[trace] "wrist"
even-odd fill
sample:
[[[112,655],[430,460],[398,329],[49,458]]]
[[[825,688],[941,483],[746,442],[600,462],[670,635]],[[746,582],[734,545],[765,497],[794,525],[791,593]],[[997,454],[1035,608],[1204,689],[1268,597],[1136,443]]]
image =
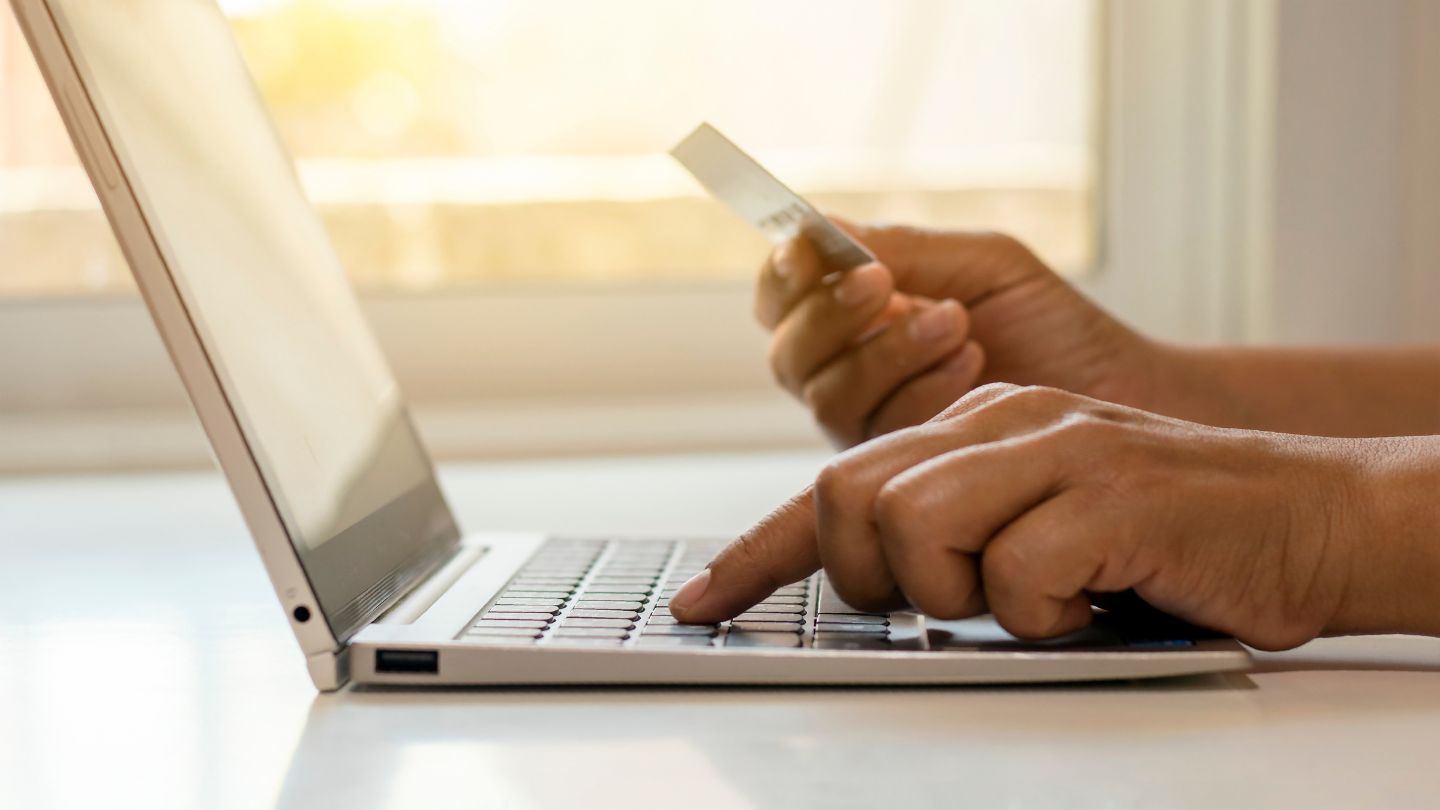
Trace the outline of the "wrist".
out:
[[[1215,350],[1199,347],[1183,346],[1162,341],[1143,339],[1146,346],[1142,355],[1145,359],[1142,390],[1145,402],[1136,406],[1149,411],[1193,422],[1220,427],[1254,427],[1251,415],[1245,412],[1243,401],[1229,393],[1231,384],[1227,377],[1225,363]]]
[[[1341,522],[1340,533],[1349,552],[1346,591],[1324,632],[1328,635],[1368,633],[1408,633],[1440,636],[1440,437],[1408,437],[1353,441],[1359,457],[1352,469],[1351,495],[1342,507],[1349,513]]]
[[[1098,391],[1091,396],[1158,414],[1200,422],[1206,421],[1195,416],[1203,405],[1197,398],[1205,387],[1199,382],[1202,376],[1193,350],[1133,333],[1117,352],[1112,374],[1102,381]]]

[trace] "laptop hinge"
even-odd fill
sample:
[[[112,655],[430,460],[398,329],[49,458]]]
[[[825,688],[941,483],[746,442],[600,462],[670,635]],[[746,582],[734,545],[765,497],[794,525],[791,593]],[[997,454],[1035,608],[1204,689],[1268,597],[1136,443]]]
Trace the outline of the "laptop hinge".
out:
[[[375,621],[379,624],[411,624],[428,610],[478,561],[483,557],[487,550],[485,546],[468,546],[462,544],[445,564],[425,579]]]

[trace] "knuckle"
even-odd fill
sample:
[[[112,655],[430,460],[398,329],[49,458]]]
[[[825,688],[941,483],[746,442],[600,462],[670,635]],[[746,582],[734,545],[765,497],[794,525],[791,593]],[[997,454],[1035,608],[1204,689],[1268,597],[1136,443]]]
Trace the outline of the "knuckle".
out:
[[[915,536],[924,536],[924,523],[927,512],[922,488],[904,479],[893,479],[881,487],[876,496],[874,509],[876,521],[885,536],[899,542],[910,542]]]
[[[1010,262],[1019,261],[1028,264],[1035,257],[1029,247],[1020,239],[1006,232],[994,231],[989,231],[984,233],[982,238],[989,244],[996,257]]]
[[[984,238],[993,243],[997,248],[1005,250],[1025,250],[1023,242],[1014,236],[1006,232],[991,230],[984,233]]]
[[[1021,639],[1037,639],[1046,637],[1052,628],[1052,623],[1034,610],[1022,605],[1016,605],[1003,610],[996,615],[996,619],[1006,631]]]
[[[1033,417],[1048,418],[1059,418],[1071,410],[1075,400],[1074,395],[1060,389],[1035,385],[1015,387],[986,406],[999,414],[1021,414]]]
[[[964,619],[974,614],[972,593],[956,587],[948,588],[928,588],[919,592],[907,594],[913,607],[925,615],[942,620]]]
[[[764,290],[760,288],[754,297],[752,305],[752,317],[760,326],[768,331],[773,329],[775,325],[770,315],[772,308],[770,301]]]
[[[831,430],[847,433],[854,433],[856,417],[854,407],[849,398],[837,395],[830,387],[816,382],[805,384],[802,393],[802,400],[820,425]]]
[[[844,603],[861,611],[878,613],[888,611],[894,606],[892,597],[894,593],[893,587],[867,582],[859,582],[852,579],[831,577],[831,584]]]
[[[767,364],[775,381],[780,385],[788,390],[792,390],[792,376],[788,353],[780,340],[772,340],[767,350]]]
[[[858,489],[857,475],[849,458],[842,454],[826,464],[817,477],[814,489],[817,506],[821,512],[833,513],[844,511],[853,503]]]
[[[1100,455],[1113,461],[1119,457],[1131,455],[1129,438],[1130,430],[1128,424],[1108,418],[1104,414],[1087,411],[1078,411],[1065,414],[1051,432],[1051,437],[1058,447],[1069,448],[1093,456]]]
[[[1014,543],[1001,543],[985,549],[982,556],[982,567],[984,579],[989,583],[1000,586],[1008,590],[1015,590],[1024,581],[1030,567],[1026,554]]]
[[[1072,411],[1064,415],[1055,430],[1058,435],[1068,439],[1076,439],[1087,442],[1111,434],[1115,427],[1115,423],[1104,419],[1092,413],[1085,411]]]
[[[973,388],[939,413],[934,419],[941,421],[953,418],[956,414],[968,412],[982,406],[986,403],[1005,398],[1016,391],[1020,390],[1021,386],[1009,383],[995,382]]]
[[[961,400],[988,399],[1012,394],[1021,390],[1024,386],[1002,382],[995,382],[976,387]]]
[[[1009,398],[1017,403],[1032,404],[1047,404],[1067,399],[1069,395],[1061,390],[1045,386],[1035,385],[1022,386],[1012,392]]]

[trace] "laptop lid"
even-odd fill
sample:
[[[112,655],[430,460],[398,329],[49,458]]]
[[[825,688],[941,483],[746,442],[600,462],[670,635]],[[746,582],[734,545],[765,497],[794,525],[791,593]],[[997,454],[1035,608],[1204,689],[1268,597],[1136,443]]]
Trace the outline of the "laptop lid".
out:
[[[240,505],[293,622],[314,625],[310,603],[319,607],[333,648],[378,615],[454,550],[459,535],[395,381],[359,308],[317,213],[306,198],[215,0],[13,0],[69,129]]]

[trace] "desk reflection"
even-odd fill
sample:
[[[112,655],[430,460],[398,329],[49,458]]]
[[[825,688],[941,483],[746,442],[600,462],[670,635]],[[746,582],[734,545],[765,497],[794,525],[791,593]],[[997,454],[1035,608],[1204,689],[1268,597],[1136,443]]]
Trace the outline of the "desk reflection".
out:
[[[1056,800],[1057,778],[1076,764],[1058,753],[1115,745],[1122,747],[1179,731],[1192,734],[1254,724],[1261,717],[1247,697],[1254,685],[1243,675],[1219,675],[1139,683],[1022,687],[811,689],[733,688],[450,689],[424,692],[363,688],[316,697],[276,806],[299,810],[332,804],[364,808],[459,806],[516,808],[673,806],[691,808],[798,807],[854,808],[949,805],[984,784],[990,796],[1027,806]],[[1094,721],[1108,715],[1115,719],[1111,734]]]

